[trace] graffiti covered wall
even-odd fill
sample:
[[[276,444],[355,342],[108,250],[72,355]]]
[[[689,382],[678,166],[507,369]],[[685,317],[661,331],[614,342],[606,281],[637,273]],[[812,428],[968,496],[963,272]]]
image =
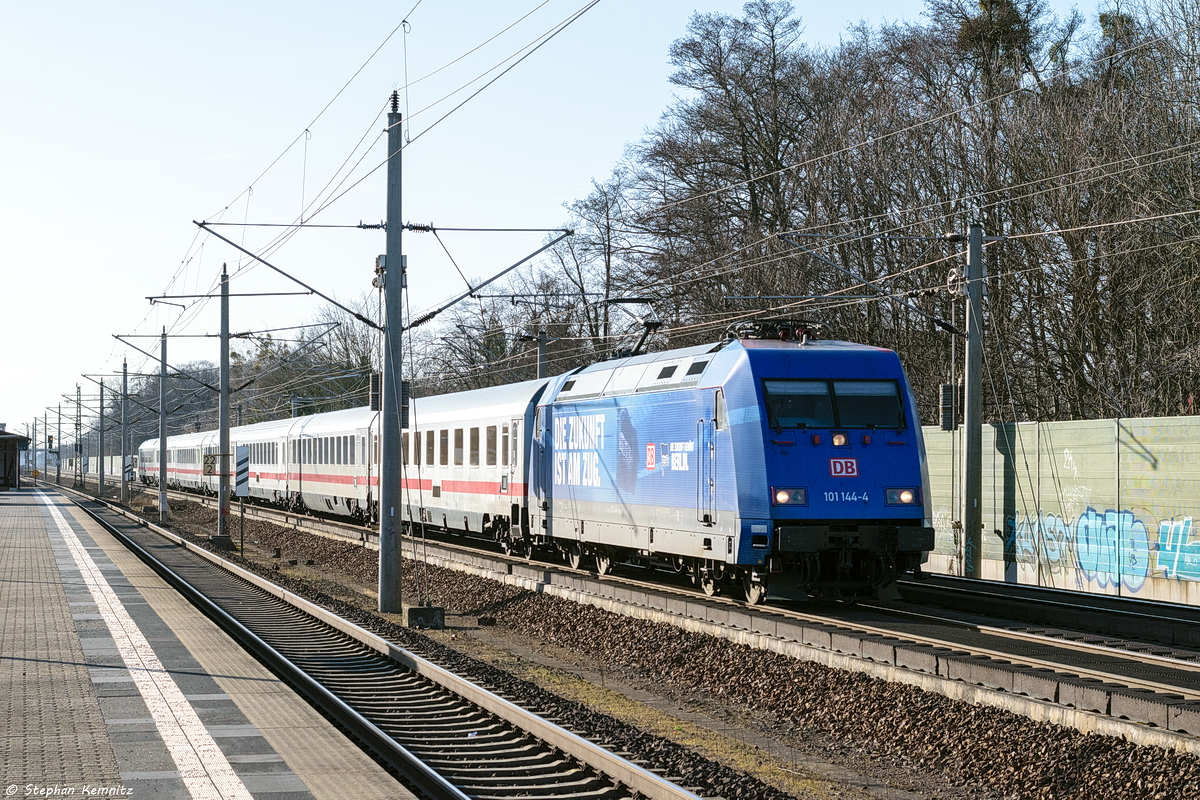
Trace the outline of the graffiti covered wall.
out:
[[[1016,424],[984,426],[982,576],[996,580],[1200,605],[1200,521],[1200,479],[1200,417],[1180,417]],[[959,525],[964,431],[946,432],[927,427],[924,432],[929,461],[931,506],[937,531],[936,547],[926,568],[937,573],[962,574],[965,538]]]

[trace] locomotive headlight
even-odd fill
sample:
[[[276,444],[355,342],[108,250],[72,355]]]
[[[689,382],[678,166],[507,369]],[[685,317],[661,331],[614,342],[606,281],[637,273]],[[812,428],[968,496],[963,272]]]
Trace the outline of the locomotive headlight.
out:
[[[777,488],[772,490],[773,505],[807,505],[807,490],[804,488]]]
[[[886,490],[886,505],[919,505],[921,501],[921,494],[919,489],[913,488],[890,488]]]
[[[844,447],[848,445],[848,438],[845,434],[837,433],[832,436],[832,443],[834,447]]]

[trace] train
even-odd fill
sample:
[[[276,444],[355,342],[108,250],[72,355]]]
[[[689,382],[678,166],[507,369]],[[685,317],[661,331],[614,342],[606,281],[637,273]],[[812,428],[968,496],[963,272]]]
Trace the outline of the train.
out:
[[[753,605],[770,598],[848,600],[895,597],[898,577],[921,569],[934,545],[924,444],[913,395],[896,352],[885,348],[819,338],[814,326],[748,322],[717,343],[608,359],[549,378],[413,399],[401,441],[403,469],[399,511],[404,525],[492,540],[516,556],[555,555],[573,566],[608,574],[616,563],[627,563],[681,572],[709,596],[739,587]],[[378,519],[379,412],[358,408],[231,428],[231,442],[250,447],[249,496],[275,506],[349,517],[370,524]],[[166,483],[177,488],[215,494],[219,477],[203,473],[204,456],[218,453],[216,430],[168,438]],[[158,441],[154,438],[140,445],[136,467],[142,483],[158,485]]]

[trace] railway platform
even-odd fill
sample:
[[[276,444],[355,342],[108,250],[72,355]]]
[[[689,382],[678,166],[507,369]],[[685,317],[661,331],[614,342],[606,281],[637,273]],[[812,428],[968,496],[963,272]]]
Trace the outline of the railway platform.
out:
[[[336,798],[411,798],[410,793],[290,688],[258,662],[66,498],[51,489],[25,488],[0,494],[0,791],[7,797],[250,798],[332,800]]]

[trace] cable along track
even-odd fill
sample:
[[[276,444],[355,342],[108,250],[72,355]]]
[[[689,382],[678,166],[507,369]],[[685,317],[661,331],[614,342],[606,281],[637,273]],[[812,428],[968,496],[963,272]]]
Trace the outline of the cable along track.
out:
[[[668,798],[672,800],[699,800],[698,796],[586,740],[344,620],[166,532],[122,525],[118,528],[86,506],[81,506],[134,552],[280,674],[298,686],[319,707],[339,721],[428,796],[438,798],[531,798],[585,800],[619,800],[623,798]]]

